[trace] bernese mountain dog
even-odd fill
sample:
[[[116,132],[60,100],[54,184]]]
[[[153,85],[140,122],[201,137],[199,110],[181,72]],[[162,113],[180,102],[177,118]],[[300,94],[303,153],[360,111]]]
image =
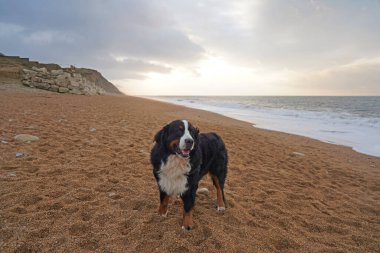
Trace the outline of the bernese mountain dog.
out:
[[[199,133],[199,130],[186,120],[175,120],[162,128],[154,137],[155,144],[151,151],[151,161],[153,168],[153,173],[158,185],[160,196],[160,205],[158,211],[159,215],[166,216],[168,212],[168,205],[170,197],[180,196],[183,202],[183,213],[182,228],[185,230],[191,230],[193,226],[193,222],[192,218],[198,184],[201,178],[207,174],[210,174],[213,184],[216,188],[217,194],[217,211],[224,211],[226,207],[226,203],[224,195],[224,185],[227,173],[227,164],[228,160],[226,147],[221,138],[215,133]]]

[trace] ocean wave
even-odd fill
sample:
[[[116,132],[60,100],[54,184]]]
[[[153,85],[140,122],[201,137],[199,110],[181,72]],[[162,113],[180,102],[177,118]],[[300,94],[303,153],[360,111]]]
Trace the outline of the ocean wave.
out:
[[[353,147],[354,150],[371,155],[380,156],[380,115],[376,118],[377,112],[372,112],[369,107],[367,110],[361,109],[362,113],[353,105],[349,103],[348,98],[342,102],[342,108],[339,108],[339,103],[331,103],[335,108],[328,108],[325,102],[318,103],[323,105],[319,110],[315,107],[309,106],[307,111],[306,100],[305,96],[301,98],[302,103],[294,103],[297,105],[285,105],[284,101],[277,103],[279,107],[276,108],[273,103],[268,106],[269,102],[259,104],[257,100],[246,97],[239,98],[221,97],[214,98],[202,97],[161,98],[159,99],[194,108],[206,110],[218,113],[223,115],[253,123],[255,127],[290,133],[309,137],[330,143],[334,143]],[[351,103],[358,103],[359,98],[354,98]],[[312,101],[315,106],[319,101]],[[361,106],[366,103],[361,100]]]

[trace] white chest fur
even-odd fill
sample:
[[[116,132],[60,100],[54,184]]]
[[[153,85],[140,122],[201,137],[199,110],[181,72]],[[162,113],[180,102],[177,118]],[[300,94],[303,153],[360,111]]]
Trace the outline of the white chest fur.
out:
[[[188,159],[183,158],[176,155],[170,155],[167,160],[165,164],[162,162],[159,174],[159,184],[161,189],[169,195],[176,195],[184,193],[187,189],[187,178],[186,174],[190,172],[191,168],[190,164]]]

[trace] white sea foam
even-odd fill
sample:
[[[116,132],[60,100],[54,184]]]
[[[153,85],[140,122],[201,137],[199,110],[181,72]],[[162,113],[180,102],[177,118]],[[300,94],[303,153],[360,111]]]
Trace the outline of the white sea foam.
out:
[[[233,99],[224,98],[213,99],[198,97],[191,98],[177,97],[160,97],[156,99],[182,105],[193,108],[201,109],[218,113],[233,118],[253,123],[255,127],[295,134],[320,140],[325,142],[352,147],[355,151],[366,154],[376,156],[380,156],[380,118],[376,117],[365,117],[341,111],[335,108],[327,109],[319,112],[317,107],[312,110],[306,110],[282,108],[276,108],[272,106],[263,106],[250,104],[243,100]]]

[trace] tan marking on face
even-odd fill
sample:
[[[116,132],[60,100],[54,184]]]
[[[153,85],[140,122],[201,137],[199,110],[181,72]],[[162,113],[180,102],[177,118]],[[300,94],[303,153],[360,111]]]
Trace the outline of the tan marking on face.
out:
[[[170,149],[174,151],[175,150],[175,146],[178,146],[179,142],[180,141],[176,139],[176,140],[171,141],[169,145]]]

